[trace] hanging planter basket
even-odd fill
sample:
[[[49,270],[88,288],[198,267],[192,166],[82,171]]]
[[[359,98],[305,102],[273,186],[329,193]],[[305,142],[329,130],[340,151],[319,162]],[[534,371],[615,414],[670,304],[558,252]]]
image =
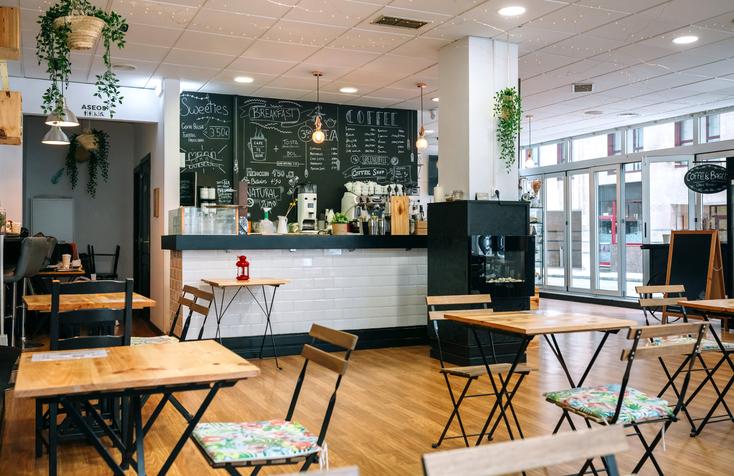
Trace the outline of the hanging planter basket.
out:
[[[75,149],[75,162],[81,164],[87,162],[91,156],[91,152],[90,151],[83,148],[84,147],[80,147]]]
[[[98,149],[97,140],[94,134],[89,130],[85,130],[83,134],[79,135],[76,139],[78,143],[82,146],[82,148],[88,151],[92,151]]]
[[[54,27],[58,30],[62,25],[67,24],[71,30],[67,38],[67,44],[70,50],[87,50],[92,48],[101,34],[102,30],[106,23],[101,19],[93,16],[79,15],[72,15],[56,18],[53,22]]]

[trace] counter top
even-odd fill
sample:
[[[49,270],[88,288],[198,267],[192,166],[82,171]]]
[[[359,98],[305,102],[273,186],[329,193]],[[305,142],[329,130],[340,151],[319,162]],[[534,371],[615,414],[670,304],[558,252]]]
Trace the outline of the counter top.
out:
[[[168,235],[162,236],[162,249],[169,250],[241,250],[274,249],[369,249],[401,248],[410,249],[427,247],[427,236],[415,235],[394,236],[344,235],[319,235],[270,234],[266,235]]]

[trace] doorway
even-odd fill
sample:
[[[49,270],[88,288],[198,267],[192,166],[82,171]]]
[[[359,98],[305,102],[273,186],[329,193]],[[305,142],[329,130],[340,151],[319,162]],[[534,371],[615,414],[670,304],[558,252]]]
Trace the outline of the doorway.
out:
[[[134,274],[134,291],[146,297],[150,297],[150,243],[151,229],[150,225],[151,211],[151,157],[149,153],[141,160],[139,165],[134,170]],[[150,319],[150,308],[145,308],[140,315],[149,322]]]

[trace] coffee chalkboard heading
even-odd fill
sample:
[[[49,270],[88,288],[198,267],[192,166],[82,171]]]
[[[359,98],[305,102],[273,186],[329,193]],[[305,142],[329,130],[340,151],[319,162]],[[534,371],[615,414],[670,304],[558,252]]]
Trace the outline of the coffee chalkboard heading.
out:
[[[725,167],[712,164],[706,164],[694,167],[687,171],[684,178],[685,185],[692,191],[705,194],[711,194],[720,192],[727,188],[727,171]]]

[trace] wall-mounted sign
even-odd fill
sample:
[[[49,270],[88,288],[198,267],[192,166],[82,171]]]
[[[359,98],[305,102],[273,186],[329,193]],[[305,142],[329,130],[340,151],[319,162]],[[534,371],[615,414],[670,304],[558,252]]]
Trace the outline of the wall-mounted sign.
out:
[[[685,185],[692,191],[707,194],[717,193],[726,189],[727,185],[727,172],[725,167],[711,164],[705,164],[693,168],[688,171],[684,178]]]

